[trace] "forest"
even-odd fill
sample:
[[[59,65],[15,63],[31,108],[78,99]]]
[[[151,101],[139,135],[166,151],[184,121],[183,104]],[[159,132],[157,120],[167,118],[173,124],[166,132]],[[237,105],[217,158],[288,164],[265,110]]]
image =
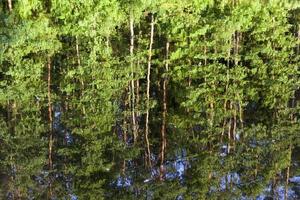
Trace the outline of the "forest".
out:
[[[29,199],[69,200],[134,199],[192,200],[217,199],[300,199],[300,2],[296,0],[0,0],[0,199],[14,200]]]

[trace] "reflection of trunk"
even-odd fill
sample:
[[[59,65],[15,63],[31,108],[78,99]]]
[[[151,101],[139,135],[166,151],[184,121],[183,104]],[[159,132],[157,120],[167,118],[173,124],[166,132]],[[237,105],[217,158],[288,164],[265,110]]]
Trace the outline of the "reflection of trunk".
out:
[[[152,13],[151,15],[151,28],[150,41],[149,48],[148,61],[147,78],[147,97],[146,114],[146,124],[145,133],[145,137],[147,148],[148,163],[151,168],[151,158],[149,138],[148,139],[149,133],[149,116],[150,98],[150,78],[151,68],[152,50],[153,41],[154,31],[154,17]]]
[[[213,127],[214,115],[214,101],[213,99],[209,99],[210,103],[209,101],[210,112],[209,117],[209,121],[210,127]],[[204,49],[204,66],[207,66],[207,48],[206,41],[206,37],[204,34],[204,40],[205,44]],[[213,82],[213,86],[212,86],[215,91],[216,89],[215,90],[215,85]],[[216,48],[215,51],[216,53]],[[211,98],[213,98],[212,96]],[[210,144],[210,141],[209,142]]]
[[[288,198],[288,190],[289,178],[290,170],[290,166],[288,166],[286,173],[286,177],[285,190],[284,199],[287,200]]]
[[[275,200],[279,199],[277,189],[277,181],[278,183],[277,170],[273,178],[271,188],[271,197],[272,195],[273,199],[277,199]]]
[[[297,26],[299,26],[298,30],[299,28],[297,35],[298,44],[297,47],[297,55],[299,55],[300,51],[300,42],[299,44],[300,40],[300,24]]]
[[[227,121],[226,116],[223,116],[224,119],[223,120],[222,130],[221,137],[221,144],[223,142],[223,138],[225,133],[225,128]],[[226,115],[227,111],[226,104],[227,104],[227,100],[225,98],[223,106],[224,111],[224,115]]]
[[[8,8],[11,13],[12,10],[12,0],[8,0]]]
[[[298,44],[297,47],[296,55],[299,56],[300,52],[300,23],[298,26],[298,30],[296,35]],[[297,106],[297,101],[298,99],[296,95],[297,90],[295,90],[294,93],[292,100],[292,108],[298,107]],[[292,119],[293,123],[296,123],[297,121],[297,115],[295,115],[294,111],[291,115],[291,121]]]
[[[186,40],[187,44],[187,49],[190,49],[190,37],[189,28],[187,31],[187,42]],[[188,66],[188,72],[193,70],[191,68],[192,65],[192,62],[190,58],[188,56],[187,60]],[[192,79],[191,74],[188,74],[188,89],[189,91],[192,83]],[[190,112],[190,110],[189,106],[186,110],[187,114],[191,113]],[[188,126],[191,127],[190,123]]]
[[[232,123],[232,118],[230,117],[228,125],[228,153],[230,153],[231,145],[231,137]]]
[[[240,42],[242,38],[242,33],[236,31],[234,36],[235,44],[234,51],[235,57],[234,62],[236,67],[239,63],[238,57],[239,53],[240,46]],[[237,95],[238,99],[239,99],[237,103],[239,105],[236,107],[235,105],[235,112],[235,128],[236,126],[237,119],[236,118],[237,114],[237,109],[239,110],[239,118],[241,125],[242,130],[243,128],[243,117],[242,100],[238,97],[240,97],[238,93]],[[235,137],[235,130],[234,132],[234,139]]]
[[[139,106],[140,98],[139,92],[140,94],[140,86],[139,79],[137,79],[135,83],[136,85],[135,90],[136,88],[136,111],[135,115],[136,119],[136,133],[138,136],[139,132],[139,123],[140,113],[139,108],[140,110]],[[140,59],[138,56],[137,61],[137,69],[140,70]],[[141,37],[142,32],[140,31],[139,30],[138,38],[142,38]],[[140,27],[139,28],[140,30]]]
[[[76,50],[77,64],[79,69],[81,66],[80,54],[79,47],[79,40],[77,35],[76,38]],[[82,91],[84,89],[84,85],[83,80],[80,80],[81,87]]]
[[[127,144],[127,129],[128,131],[127,124],[127,115],[126,113],[128,106],[127,91],[128,93],[127,89],[129,88],[126,88],[125,91],[124,100],[125,98],[124,103],[124,110],[125,112],[123,122],[123,139],[125,144]]]
[[[167,89],[168,79],[166,76],[168,75],[165,75],[164,79],[163,77],[163,109],[162,118],[161,137],[161,149],[160,172],[160,180],[163,180],[164,172],[164,166],[163,166],[165,154],[166,144],[167,144],[166,137],[166,128],[167,102]],[[167,41],[166,46],[166,51],[165,66],[165,70],[167,74],[169,67],[168,59],[169,55],[169,41]]]
[[[79,47],[79,40],[77,35],[76,38],[76,50],[77,64],[79,69],[81,66],[80,54]],[[84,84],[83,80],[79,78],[80,80],[81,88],[81,92],[80,93],[82,98],[82,93],[84,89]],[[85,115],[85,113],[86,113],[84,104],[81,106],[83,106],[82,109],[83,114]]]
[[[134,63],[133,59],[134,53],[133,55],[134,47],[134,19],[132,15],[130,18],[130,36],[131,34],[130,41],[130,57],[131,75],[131,102],[132,122],[132,127],[134,139],[134,143],[136,143],[137,137],[136,121],[135,112],[135,92],[134,75]]]
[[[227,101],[227,96],[229,84],[229,71],[230,65],[231,49],[231,42],[232,44],[231,40],[228,40],[230,48],[228,50],[227,57],[227,61],[226,78],[225,94],[225,98],[223,106],[224,110],[223,121],[222,131],[221,138],[221,142],[223,142],[223,138],[225,133],[225,129],[227,122],[227,105],[228,101],[229,101],[230,104],[230,100],[228,100]],[[230,132],[227,134],[230,135]],[[229,152],[229,147],[228,150]]]
[[[245,128],[244,127],[244,126],[243,122],[244,124],[243,115],[242,100],[239,100],[238,104],[239,114],[239,118],[241,125],[241,129]],[[239,99],[239,96],[238,97]]]
[[[121,176],[124,177],[126,176],[126,161],[125,158],[122,162],[121,171]]]
[[[16,120],[17,110],[16,102],[14,100],[10,101],[12,102],[8,101],[8,121],[9,133],[11,137],[14,137],[15,135]],[[12,193],[13,197],[13,199],[18,199],[19,197],[20,199],[19,188],[16,184],[15,186],[16,181],[15,178],[15,174],[18,173],[18,169],[16,164],[15,163],[14,155],[13,151],[10,151],[9,159],[10,163],[10,169],[12,173],[10,177],[10,181],[13,185],[13,188],[14,192]]]
[[[240,35],[240,34],[237,30],[234,35],[234,44],[235,42],[234,47],[234,57],[235,55],[234,62],[235,66],[239,65],[238,64],[238,59],[239,49]]]
[[[48,152],[49,154],[48,158],[49,168],[51,171],[52,167],[52,156],[53,138],[53,134],[52,125],[53,121],[52,116],[52,111],[51,94],[51,61],[49,56],[47,61],[48,73],[47,79],[48,93],[48,110],[49,128],[49,143]]]
[[[81,65],[80,56],[79,47],[79,43],[78,36],[76,36],[76,49],[77,63],[79,68]]]
[[[47,77],[48,95],[48,109],[49,127],[49,138],[48,155],[48,160],[49,170],[52,170],[53,166],[52,159],[53,154],[52,150],[53,146],[53,130],[52,123],[53,125],[52,112],[51,94],[51,60],[49,56],[47,60],[48,73]],[[49,198],[47,199],[51,199],[52,197],[52,182],[53,181],[49,180]]]
[[[254,154],[254,157],[257,162],[256,161],[254,172],[254,177],[257,178],[259,165],[258,162],[259,164],[259,155],[258,154]]]
[[[237,110],[236,112],[237,107],[235,106],[236,102],[237,101],[233,101],[232,103],[231,101],[231,110],[233,110],[233,122],[232,137],[233,141],[235,141],[236,135],[236,126],[237,120],[236,115],[237,117]],[[238,64],[238,58],[237,58],[239,50],[239,34],[237,30],[234,35],[234,62],[235,68]]]
[[[289,161],[288,166],[286,172],[286,176],[285,191],[284,198],[285,200],[288,199],[288,188],[289,180],[290,172],[291,158],[292,150],[292,146],[290,143],[289,148],[289,153],[288,151],[289,155],[288,154]]]
[[[233,141],[237,140],[236,139],[236,134],[237,120],[237,110],[235,109],[237,109],[235,105],[234,104],[234,109],[233,124],[233,129],[232,133]]]

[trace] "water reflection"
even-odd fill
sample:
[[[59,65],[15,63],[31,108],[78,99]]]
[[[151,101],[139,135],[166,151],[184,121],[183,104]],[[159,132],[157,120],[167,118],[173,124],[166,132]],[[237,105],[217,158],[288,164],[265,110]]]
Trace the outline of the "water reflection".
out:
[[[1,195],[1,199],[159,199],[300,199],[299,142],[299,124],[276,119],[271,125],[262,123],[250,123],[239,130],[238,137],[233,141],[218,137],[211,132],[209,137],[204,136],[210,131],[196,124],[189,124],[192,129],[182,127],[171,119],[167,127],[167,145],[164,161],[161,157],[160,129],[154,124],[158,122],[153,120],[151,135],[151,154],[152,166],[147,165],[145,151],[143,143],[134,145],[123,142],[123,129],[109,128],[105,123],[94,123],[104,117],[108,122],[109,114],[91,112],[83,118],[79,110],[66,110],[59,103],[53,107],[54,114],[53,125],[54,136],[53,169],[49,169],[47,163],[47,132],[48,122],[40,111],[24,111],[20,108],[13,125],[3,116],[1,124]],[[112,119],[110,127],[115,127]]]

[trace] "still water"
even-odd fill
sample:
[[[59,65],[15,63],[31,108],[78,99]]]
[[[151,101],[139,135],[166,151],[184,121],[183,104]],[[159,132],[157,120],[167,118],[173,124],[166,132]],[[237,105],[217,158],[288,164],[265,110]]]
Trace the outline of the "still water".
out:
[[[105,115],[95,112],[83,116],[71,109],[66,109],[58,103],[52,106],[53,115],[52,124],[47,119],[47,112],[33,107],[21,109],[19,113],[10,113],[11,117],[8,122],[5,112],[1,119],[1,163],[0,168],[1,180],[0,195],[1,199],[67,199],[75,200],[84,199],[232,199],[300,199],[300,170],[299,125],[295,122],[291,122],[287,120],[273,120],[263,115],[250,116],[243,126],[237,125],[234,138],[228,139],[226,131],[220,136],[221,125],[204,130],[200,122],[195,122],[185,114],[174,111],[169,111],[164,139],[161,134],[162,121],[160,112],[152,113],[149,138],[151,155],[148,157],[143,136],[143,116],[138,117],[140,142],[133,144],[132,134],[124,120],[109,113]],[[49,132],[50,128],[53,138],[52,151],[49,150]],[[116,119],[111,126],[107,125],[111,118]],[[162,144],[166,145],[162,151]],[[123,142],[126,135],[126,143]]]

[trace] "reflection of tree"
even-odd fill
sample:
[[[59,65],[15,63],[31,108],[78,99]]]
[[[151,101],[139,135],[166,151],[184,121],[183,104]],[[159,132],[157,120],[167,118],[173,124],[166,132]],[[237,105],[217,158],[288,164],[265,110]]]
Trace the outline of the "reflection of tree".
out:
[[[288,191],[289,177],[299,173],[291,163],[294,148],[299,144],[298,109],[297,105],[299,82],[298,72],[300,31],[299,26],[299,5],[280,0],[266,1],[227,0],[217,1],[165,0],[148,1],[108,0],[97,1],[59,0],[44,1],[32,0],[16,1],[9,0],[0,2],[0,175],[2,195],[10,194],[14,198],[67,198],[73,195],[81,199],[192,199],[238,199],[242,196],[253,198],[263,193],[274,198],[283,196],[278,191],[284,183]],[[270,190],[264,191],[267,186]]]
[[[291,161],[290,157],[291,151],[290,146],[294,145],[294,141],[296,134],[299,130],[299,126],[295,124],[274,124],[272,129],[268,129],[262,125],[258,125],[250,127],[245,127],[244,135],[248,135],[243,140],[236,143],[235,151],[227,155],[220,155],[219,150],[211,151],[201,151],[201,153],[194,153],[200,157],[191,163],[191,167],[187,172],[187,197],[194,196],[199,199],[218,199],[222,198],[227,199],[239,199],[241,195],[254,198],[262,193],[271,183],[271,188],[276,189],[280,181],[284,183],[286,179],[285,171],[290,165]]]
[[[30,110],[22,111],[22,108],[19,108],[17,118],[14,123],[13,127],[14,131],[12,133],[3,122],[1,124],[1,147],[0,151],[1,161],[1,169],[0,167],[1,174],[5,174],[2,180],[2,184],[1,188],[3,188],[2,194],[4,195],[8,194],[15,198],[27,197],[39,195],[38,196],[43,194],[42,186],[34,179],[41,173],[46,161],[46,150],[45,148],[46,142],[41,136],[45,133],[46,127],[42,122],[41,113],[37,111],[33,108]],[[2,117],[1,120],[5,120]]]

